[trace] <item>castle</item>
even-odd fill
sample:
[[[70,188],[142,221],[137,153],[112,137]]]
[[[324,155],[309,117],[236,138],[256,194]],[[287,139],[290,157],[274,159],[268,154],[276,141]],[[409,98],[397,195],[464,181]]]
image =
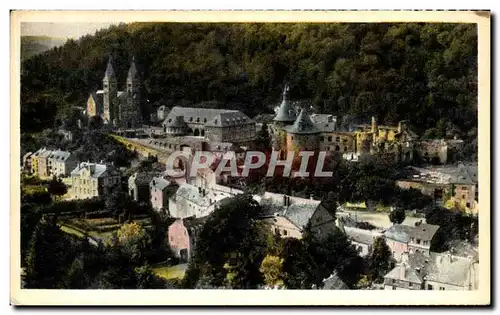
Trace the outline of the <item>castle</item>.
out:
[[[379,155],[399,161],[409,162],[413,160],[413,153],[417,135],[409,129],[408,121],[400,121],[398,126],[384,126],[378,125],[376,118],[372,117],[371,124],[353,124],[349,120],[327,114],[307,114],[305,109],[301,109],[298,115],[287,98],[288,86],[283,90],[283,100],[276,112],[271,129],[274,150],[279,151],[282,158],[286,157],[288,152],[293,151],[297,153],[304,150],[317,151],[338,152],[346,160],[357,160],[364,155]]]
[[[137,128],[142,127],[141,98],[140,92],[141,86],[140,76],[135,63],[135,58],[133,58],[129,69],[126,81],[126,91],[118,91],[117,78],[113,68],[112,59],[110,56],[102,82],[103,84],[103,89],[91,93],[87,102],[87,114],[89,117],[96,116],[101,116],[105,124],[124,129]]]

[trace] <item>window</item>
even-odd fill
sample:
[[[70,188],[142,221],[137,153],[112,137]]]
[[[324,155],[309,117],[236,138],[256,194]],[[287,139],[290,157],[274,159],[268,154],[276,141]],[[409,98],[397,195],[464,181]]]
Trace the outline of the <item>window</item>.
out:
[[[392,290],[396,290],[396,287],[394,286],[393,285]]]
[[[467,202],[466,205],[467,208],[470,208],[470,204],[471,206],[470,202]]]
[[[340,142],[340,137],[336,137],[336,142]]]
[[[421,242],[421,240],[419,239],[417,239],[417,244],[420,244]]]
[[[395,284],[395,279],[391,279],[392,284]]]
[[[439,290],[445,290],[445,288],[444,287],[440,287]]]
[[[330,135],[328,138],[329,143],[330,142],[332,141],[332,137]]]
[[[320,142],[321,140],[323,142],[325,138],[323,137],[325,136],[321,136],[320,138]]]
[[[466,197],[464,193],[462,196],[462,199],[465,199]]]
[[[433,286],[430,284],[429,283],[427,289],[429,290],[433,290]]]
[[[279,229],[277,228],[275,228],[275,234],[279,235],[280,233]]]
[[[283,235],[286,236],[287,236],[287,230],[283,230]]]

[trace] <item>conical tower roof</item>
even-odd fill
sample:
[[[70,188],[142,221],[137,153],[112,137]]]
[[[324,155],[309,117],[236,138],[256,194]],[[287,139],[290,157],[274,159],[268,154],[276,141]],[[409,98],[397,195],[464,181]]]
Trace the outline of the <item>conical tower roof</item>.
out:
[[[304,109],[302,109],[299,115],[291,127],[290,125],[286,130],[287,132],[295,134],[315,134],[320,133],[320,131],[312,121],[309,115],[305,113]]]
[[[287,99],[287,93],[289,89],[288,84],[284,89],[283,94],[283,98],[282,102],[274,119],[274,121],[281,122],[291,122],[295,121],[296,117],[296,114],[293,108]]]
[[[115,75],[114,70],[112,64],[112,58],[110,55],[108,62],[107,67],[106,69],[104,78],[115,78]]]
[[[135,62],[135,57],[133,57],[132,60],[131,65],[128,72],[128,77],[129,79],[134,78],[136,77],[138,73]]]

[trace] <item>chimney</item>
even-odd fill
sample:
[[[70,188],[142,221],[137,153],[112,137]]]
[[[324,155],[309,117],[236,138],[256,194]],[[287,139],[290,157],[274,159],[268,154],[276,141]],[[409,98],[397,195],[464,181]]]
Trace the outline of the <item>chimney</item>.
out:
[[[407,264],[404,262],[400,264],[400,279],[406,279],[407,275]]]

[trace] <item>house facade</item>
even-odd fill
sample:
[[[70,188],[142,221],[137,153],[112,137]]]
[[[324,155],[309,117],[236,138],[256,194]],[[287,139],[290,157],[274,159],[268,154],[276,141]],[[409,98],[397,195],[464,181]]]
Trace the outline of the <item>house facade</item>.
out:
[[[52,151],[48,158],[48,162],[49,176],[58,176],[64,177],[69,176],[71,172],[78,164],[76,156],[67,151],[56,150]]]
[[[421,290],[476,290],[478,286],[478,269],[479,263],[477,259],[471,256],[463,257],[454,255],[449,252],[443,253],[437,253],[431,252],[428,256],[422,253],[404,254],[400,263],[384,277],[384,288],[387,290],[416,289]]]
[[[365,257],[370,254],[373,247],[374,240],[383,234],[377,231],[372,231],[351,227],[343,227],[343,231],[347,236],[352,244],[356,247],[360,256]]]
[[[169,198],[173,193],[173,192],[177,186],[175,183],[163,177],[153,177],[149,184],[150,198],[153,209],[158,211],[162,209],[169,210],[170,212],[169,202]]]
[[[194,218],[190,218],[182,219],[178,219],[169,226],[168,233],[168,243],[175,257],[179,258],[181,261],[186,262],[193,256],[196,244],[196,241],[206,219],[206,217],[200,218]]]
[[[78,164],[76,168],[71,173],[71,184],[72,182],[71,193],[73,199],[86,199],[101,196],[105,193],[107,189],[113,189],[121,184],[121,174],[113,165],[84,162]]]
[[[397,261],[401,261],[401,258],[404,253],[421,253],[428,256],[430,252],[431,243],[435,235],[439,228],[437,225],[426,224],[421,222],[416,222],[414,226],[409,226],[400,224],[396,224],[383,232],[387,244],[391,250],[393,257]]]

